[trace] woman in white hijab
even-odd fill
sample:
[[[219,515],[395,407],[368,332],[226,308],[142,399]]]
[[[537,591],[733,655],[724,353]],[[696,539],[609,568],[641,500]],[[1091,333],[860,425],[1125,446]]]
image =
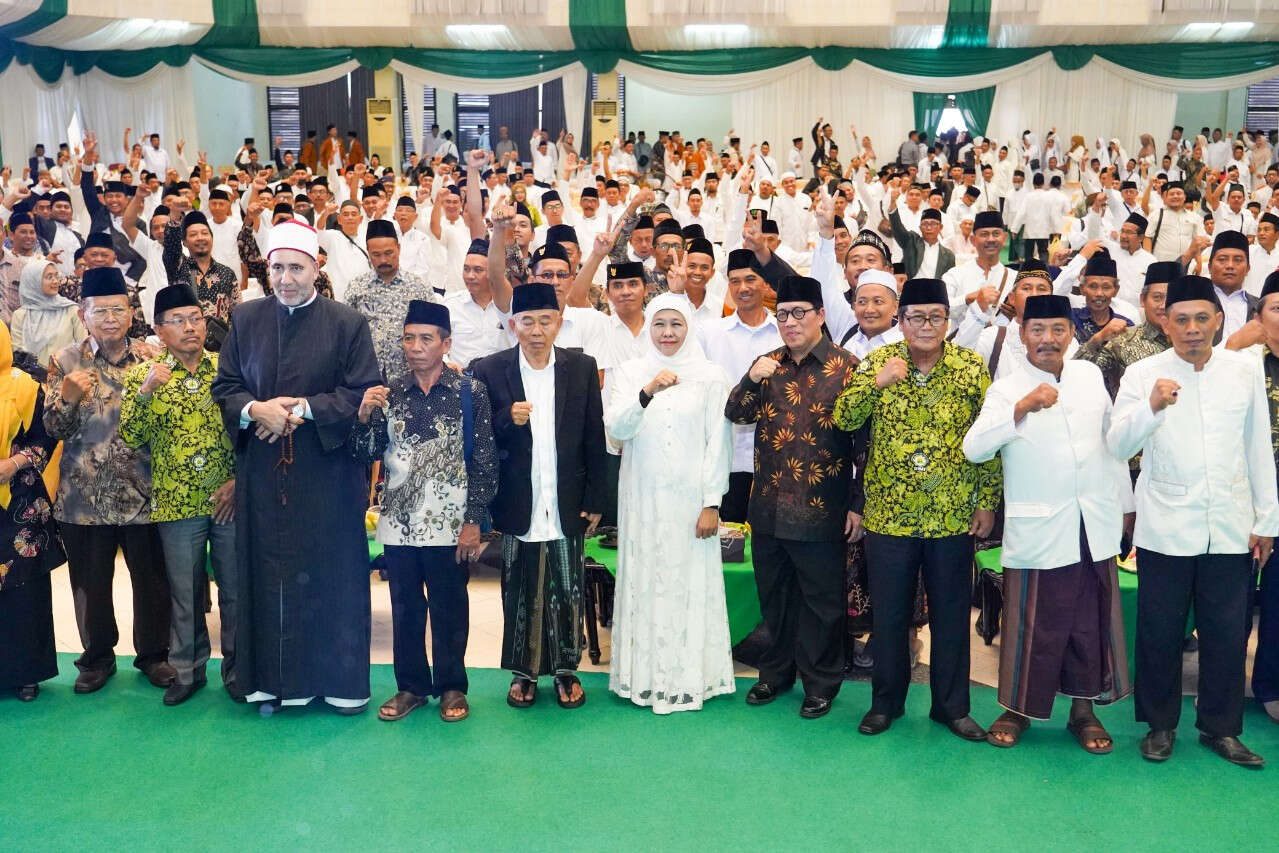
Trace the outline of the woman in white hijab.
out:
[[[618,496],[619,545],[609,690],[659,714],[700,709],[706,699],[736,690],[720,556],[718,505],[728,486],[731,457],[731,428],[723,413],[731,385],[725,372],[707,359],[692,329],[692,310],[687,298],[669,292],[656,297],[646,309],[646,355],[620,365],[604,415],[606,431],[623,446]]]
[[[62,279],[54,263],[30,263],[22,271],[19,284],[20,306],[15,310],[11,319],[11,333],[13,349],[25,351],[35,356],[40,365],[47,365],[52,354],[88,336],[75,302],[62,296],[58,292]]]

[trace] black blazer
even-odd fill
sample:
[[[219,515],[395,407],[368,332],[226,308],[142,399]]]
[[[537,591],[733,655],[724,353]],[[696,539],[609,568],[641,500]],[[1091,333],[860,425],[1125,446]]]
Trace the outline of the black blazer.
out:
[[[143,256],[133,249],[126,235],[112,225],[110,212],[97,197],[97,189],[94,183],[94,170],[90,168],[82,170],[81,181],[82,196],[90,216],[90,233],[104,231],[110,235],[118,263],[128,265],[125,275],[134,281],[139,281],[147,268],[147,262]],[[148,226],[143,222],[139,222],[139,227],[145,230]]]
[[[584,534],[587,524],[580,512],[600,513],[604,510],[606,451],[598,370],[593,357],[556,347],[554,368],[558,506],[562,531],[567,538]],[[488,390],[499,463],[499,482],[497,494],[491,506],[494,527],[506,534],[521,535],[529,531],[533,501],[531,475],[533,443],[530,425],[515,426],[510,411],[513,403],[526,400],[519,364],[519,346],[477,360],[470,366],[474,377],[483,382]]]

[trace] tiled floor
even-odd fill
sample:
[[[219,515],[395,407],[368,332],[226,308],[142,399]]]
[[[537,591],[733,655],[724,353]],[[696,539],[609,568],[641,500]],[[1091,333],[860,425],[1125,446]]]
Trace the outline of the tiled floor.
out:
[[[472,575],[469,587],[471,621],[466,663],[470,667],[499,668],[501,653],[502,621],[499,578],[494,570],[481,565]],[[53,595],[57,649],[61,652],[78,653],[82,650],[77,631],[67,570],[65,566],[53,571]],[[372,629],[371,662],[381,664],[392,664],[392,618],[387,584],[371,574]],[[116,613],[120,636],[117,654],[132,655],[132,606],[129,577],[122,558],[118,558],[114,583]],[[999,643],[987,647],[974,631],[972,638],[970,678],[976,683],[997,686]],[[609,630],[600,628],[601,663],[593,666],[584,653],[581,669],[585,671],[607,671],[609,660]],[[1190,654],[1185,661],[1184,692],[1194,693],[1198,659]],[[219,656],[219,617],[216,606],[208,617],[214,655]],[[924,646],[920,661],[927,663],[929,659],[929,636],[926,628],[919,633]],[[754,677],[756,670],[738,663],[737,676]],[[1256,635],[1254,630],[1249,649],[1249,673]]]

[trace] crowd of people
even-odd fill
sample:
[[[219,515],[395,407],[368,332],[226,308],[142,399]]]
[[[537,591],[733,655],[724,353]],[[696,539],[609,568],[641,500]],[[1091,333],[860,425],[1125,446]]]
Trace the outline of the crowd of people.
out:
[[[1142,136],[1134,157],[1119,142],[1033,133],[1008,141],[913,132],[886,158],[853,126],[846,168],[830,125],[820,119],[779,156],[767,141],[685,139],[677,130],[608,139],[579,154],[571,135],[537,130],[522,149],[503,127],[467,152],[436,127],[397,169],[333,126],[263,160],[249,138],[226,170],[151,135],[110,151],[92,133],[48,158],[40,145],[19,178],[4,170],[0,422],[8,442],[0,467],[0,684],[29,702],[56,672],[50,570],[67,563],[81,644],[75,693],[95,693],[116,673],[112,575],[121,549],[133,588],[135,666],[177,706],[206,686],[210,571],[221,617],[222,681],[230,698],[270,713],[319,699],[342,715],[369,707],[370,598],[365,520],[372,492],[392,604],[396,689],[377,716],[397,721],[436,698],[443,721],[466,719],[469,568],[490,545],[500,550],[508,704],[531,707],[546,676],[562,708],[583,706],[584,546],[603,526],[616,527],[618,558],[609,691],[663,715],[736,691],[719,547],[725,523],[748,524],[766,645],[746,703],[763,706],[801,684],[801,717],[828,714],[853,659],[872,668],[872,702],[858,730],[877,736],[903,714],[921,626],[930,628],[930,717],[960,738],[1009,748],[1064,695],[1071,698],[1067,727],[1088,753],[1115,748],[1094,709],[1134,694],[1145,759],[1169,759],[1181,713],[1182,651],[1192,608],[1200,658],[1196,725],[1203,743],[1234,764],[1263,764],[1241,741],[1251,613],[1261,605],[1253,695],[1279,723],[1279,576],[1270,556],[1279,525],[1279,250],[1279,171],[1265,134]],[[1005,585],[997,719],[987,729],[969,715],[969,655],[974,549],[1000,547]],[[1135,637],[1124,636],[1116,566],[1134,550],[1140,576]]]

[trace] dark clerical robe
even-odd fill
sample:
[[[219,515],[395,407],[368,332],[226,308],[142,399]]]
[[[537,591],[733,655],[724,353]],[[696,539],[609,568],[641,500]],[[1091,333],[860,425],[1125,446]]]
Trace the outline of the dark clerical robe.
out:
[[[236,529],[240,600],[237,643],[245,696],[260,691],[285,700],[319,696],[357,701],[369,697],[370,602],[367,543],[364,521],[368,492],[366,469],[344,448],[365,389],[381,382],[367,321],[353,308],[319,297],[291,312],[272,297],[238,305],[220,360],[219,373],[211,389],[236,444]],[[289,437],[272,443],[256,438],[254,424],[241,428],[242,412],[249,403],[281,396],[306,398],[312,415],[291,435],[291,464]]]

